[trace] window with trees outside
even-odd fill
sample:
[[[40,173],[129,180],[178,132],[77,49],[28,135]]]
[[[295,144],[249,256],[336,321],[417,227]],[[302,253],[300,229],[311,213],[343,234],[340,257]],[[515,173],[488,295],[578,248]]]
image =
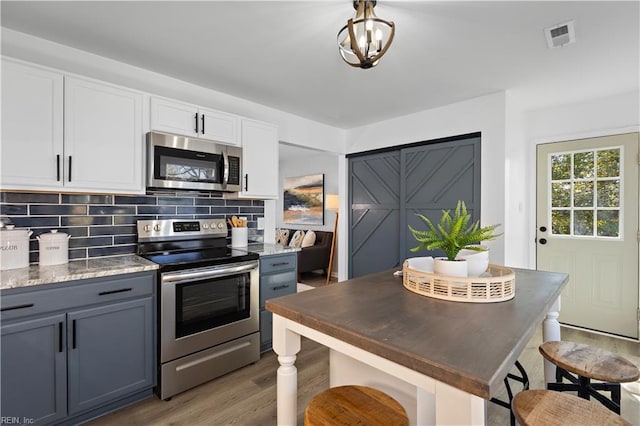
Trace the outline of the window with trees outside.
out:
[[[622,181],[621,164],[622,146],[603,149],[552,154],[550,158],[550,211],[551,235],[602,238],[619,238],[621,234],[621,207]]]

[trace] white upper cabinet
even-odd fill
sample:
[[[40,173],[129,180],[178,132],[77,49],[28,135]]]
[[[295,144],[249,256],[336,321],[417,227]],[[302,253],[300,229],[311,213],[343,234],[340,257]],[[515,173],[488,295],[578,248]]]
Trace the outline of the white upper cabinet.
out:
[[[161,98],[151,97],[151,117],[150,126],[152,130],[182,135],[190,137],[198,137],[199,132],[196,128],[198,121],[198,108],[192,105],[164,99]]]
[[[67,77],[65,81],[65,114],[64,121],[65,157],[66,173],[64,187],[81,189],[142,192],[144,188],[143,181],[143,165],[142,94],[137,92],[119,87],[82,79]]]
[[[2,64],[2,137],[0,145],[1,161],[1,169],[0,183],[3,189],[15,188],[30,189],[38,189],[44,186],[55,187],[62,187],[63,131],[63,75],[37,67],[29,66],[3,59]]]
[[[240,145],[241,141],[240,134],[240,117],[227,113],[201,108],[199,109],[200,119],[200,138],[233,145]]]
[[[247,119],[242,119],[243,173],[242,191],[237,195],[240,198],[278,199],[278,189],[278,174],[279,148],[277,127],[269,124]]]
[[[240,117],[227,113],[216,111],[177,101],[158,97],[151,97],[151,117],[150,126],[152,130],[198,138],[233,145],[239,145],[241,141],[240,136]]]
[[[3,58],[2,63],[2,127],[0,188],[19,190],[60,190],[104,192],[140,193],[144,191],[143,176],[143,166],[142,95],[137,92],[91,80],[65,76],[55,71]]]

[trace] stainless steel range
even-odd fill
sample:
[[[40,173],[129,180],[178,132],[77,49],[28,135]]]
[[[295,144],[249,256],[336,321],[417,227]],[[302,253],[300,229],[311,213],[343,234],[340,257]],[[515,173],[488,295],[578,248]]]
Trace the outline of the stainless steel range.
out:
[[[227,227],[224,219],[201,220],[141,220],[137,222],[138,238],[138,254],[160,265],[158,283],[159,377],[156,392],[161,399],[166,399],[176,394],[243,366],[259,360],[259,266],[257,254],[234,250],[227,247]]]

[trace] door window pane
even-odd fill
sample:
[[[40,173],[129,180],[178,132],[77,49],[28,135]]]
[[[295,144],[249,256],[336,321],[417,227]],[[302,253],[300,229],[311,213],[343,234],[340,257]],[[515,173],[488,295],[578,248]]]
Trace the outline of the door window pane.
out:
[[[582,152],[574,154],[574,179],[590,178],[594,176],[594,154],[593,150],[588,152]]]
[[[619,237],[619,210],[600,210],[597,214],[597,235],[604,237]]]
[[[620,180],[609,180],[607,181],[599,181],[597,184],[597,189],[598,207],[620,207],[619,189],[620,190]]]
[[[622,149],[617,147],[588,151],[578,151],[551,155],[549,166],[552,179],[549,185],[550,198],[551,234],[570,236],[616,238],[621,236],[620,209],[623,183],[620,176]]]
[[[552,180],[570,179],[571,175],[571,154],[559,154],[551,156]]]
[[[593,194],[594,186],[592,181],[585,181],[583,182],[576,182],[574,185],[574,207],[593,207]]]
[[[570,210],[552,210],[552,234],[561,235],[570,235]]]
[[[571,184],[568,182],[562,182],[558,183],[552,183],[552,207],[571,207]]]
[[[593,235],[593,210],[578,210],[574,212],[574,228],[573,233],[574,235],[591,236]]]
[[[620,149],[613,149],[609,150],[603,150],[597,152],[597,177],[618,177],[620,174]]]

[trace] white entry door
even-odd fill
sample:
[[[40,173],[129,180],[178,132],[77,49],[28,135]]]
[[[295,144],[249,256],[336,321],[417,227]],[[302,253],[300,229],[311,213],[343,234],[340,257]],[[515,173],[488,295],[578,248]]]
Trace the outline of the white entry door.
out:
[[[567,324],[638,339],[639,323],[639,213],[639,133],[618,135],[539,145],[537,151],[537,269],[564,272],[570,274],[570,280],[562,294],[560,322]]]

